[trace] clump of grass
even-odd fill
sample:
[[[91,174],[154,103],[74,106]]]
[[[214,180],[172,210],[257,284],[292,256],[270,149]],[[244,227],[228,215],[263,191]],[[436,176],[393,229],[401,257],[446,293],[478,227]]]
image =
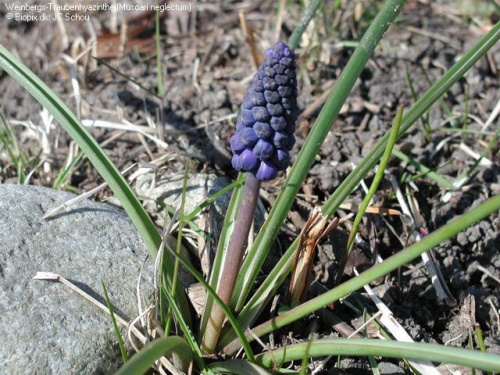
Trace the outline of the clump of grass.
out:
[[[5,154],[4,158],[8,159],[8,162],[4,162],[5,169],[9,168],[8,163],[10,162],[18,177],[19,183],[23,184],[26,180],[26,175],[25,171],[26,163],[26,158],[19,146],[13,129],[7,121],[2,113],[0,113],[0,123],[2,127],[0,131],[1,152]],[[8,172],[5,170],[1,170],[2,174],[4,174],[4,178],[8,177]]]
[[[182,331],[178,336],[172,336],[169,328],[165,332],[166,337],[147,345],[123,366],[120,373],[136,373],[145,371],[167,352],[176,352],[193,362],[199,372],[206,374],[222,373],[259,373],[284,372],[282,368],[289,361],[300,360],[304,363],[311,358],[340,355],[397,358],[455,363],[488,371],[500,371],[500,356],[480,351],[420,343],[407,343],[366,339],[315,339],[256,354],[249,342],[291,324],[335,302],[375,280],[395,270],[477,222],[500,209],[500,196],[495,196],[458,218],[357,276],[339,284],[332,289],[273,318],[254,326],[264,308],[277,293],[290,272],[293,257],[300,242],[297,238],[262,282],[254,289],[258,275],[276,237],[318,152],[355,83],[380,40],[403,6],[403,0],[387,0],[370,24],[322,109],[285,181],[264,225],[251,245],[241,266],[232,296],[227,304],[215,293],[217,283],[224,282],[224,258],[239,208],[246,199],[244,186],[236,183],[219,240],[219,248],[209,282],[174,249],[162,247],[162,239],[137,198],[113,164],[75,116],[58,97],[32,73],[4,48],[0,46],[0,66],[11,75],[50,112],[72,137],[114,192],[143,237],[152,256],[162,250],[162,295],[169,304],[168,322],[175,321]],[[384,166],[389,160],[394,145],[415,123],[423,118],[427,112],[500,38],[500,23],[487,33],[438,80],[421,96],[414,95],[415,103],[403,113],[400,109],[394,123],[394,128],[390,129],[320,208],[322,214],[329,220],[363,178],[378,164]],[[200,329],[191,317],[186,294],[177,280],[178,262],[182,263],[203,285],[207,292],[208,311],[218,305],[229,321],[220,331],[214,347],[215,353],[225,355],[225,361],[215,361],[203,352],[200,342],[211,318],[210,314],[204,315]],[[302,35],[322,2],[314,0],[304,12],[304,16],[288,42],[291,47],[296,48]],[[417,165],[420,170],[433,177],[435,181],[450,188],[450,184],[444,181],[423,166]],[[182,228],[193,215],[183,213],[178,216]],[[235,358],[242,347],[246,356],[244,360]],[[362,208],[355,222],[359,223],[363,212]],[[489,145],[497,141],[497,130]],[[354,244],[355,227],[349,244]],[[426,136],[432,135],[429,127]],[[406,156],[395,153],[400,159]]]

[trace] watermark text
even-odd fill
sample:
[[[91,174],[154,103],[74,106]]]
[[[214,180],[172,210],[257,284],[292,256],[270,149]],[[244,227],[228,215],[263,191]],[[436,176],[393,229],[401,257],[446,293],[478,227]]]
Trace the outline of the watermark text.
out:
[[[90,20],[91,15],[97,12],[129,12],[138,11],[143,12],[147,11],[164,12],[191,12],[192,6],[190,2],[185,2],[165,3],[159,4],[154,1],[150,3],[136,4],[131,4],[127,2],[117,2],[113,3],[101,2],[97,2],[89,4],[61,3],[62,2],[54,3],[50,2],[41,4],[31,4],[23,1],[17,2],[13,1],[4,3],[5,18],[19,22],[34,22],[39,21],[43,22],[54,21],[85,21]]]

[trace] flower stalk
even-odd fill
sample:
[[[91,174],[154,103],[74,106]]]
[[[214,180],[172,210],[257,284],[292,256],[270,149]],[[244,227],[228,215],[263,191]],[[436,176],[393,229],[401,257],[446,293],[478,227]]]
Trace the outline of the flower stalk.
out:
[[[253,78],[242,103],[236,126],[236,131],[230,140],[231,149],[233,153],[232,164],[236,170],[248,173],[240,208],[228,245],[220,278],[217,284],[217,294],[226,305],[231,301],[242,262],[249,232],[252,225],[259,194],[261,182],[274,179],[280,171],[286,170],[290,163],[289,153],[295,142],[294,131],[298,112],[297,105],[297,86],[295,57],[292,49],[282,42],[278,42],[274,47],[268,50],[264,61]],[[225,314],[219,305],[213,305],[201,343],[202,351],[208,354],[214,353],[223,323],[225,319]]]
[[[243,194],[243,200],[240,207],[240,211],[237,217],[234,225],[234,229],[231,235],[221,275],[221,280],[218,284],[217,294],[226,305],[228,305],[233,293],[235,284],[241,265],[249,234],[250,229],[252,225],[258,200],[261,183],[253,174],[248,174]],[[202,351],[206,353],[213,353],[223,324],[225,319],[225,314],[219,305],[214,304],[201,345]]]

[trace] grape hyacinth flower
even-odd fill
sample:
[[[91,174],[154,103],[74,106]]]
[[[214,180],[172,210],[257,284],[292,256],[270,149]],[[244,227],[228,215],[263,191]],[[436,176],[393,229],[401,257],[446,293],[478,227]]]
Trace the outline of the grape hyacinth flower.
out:
[[[232,163],[233,167],[239,171],[252,173],[261,181],[266,181],[274,179],[280,170],[285,170],[290,164],[289,152],[292,148],[295,142],[294,132],[297,115],[297,90],[296,65],[293,51],[284,42],[278,42],[275,46],[267,51],[265,59],[254,76],[242,103],[236,126],[236,133],[230,138],[230,143],[233,154]]]
[[[274,179],[280,170],[285,170],[290,163],[289,153],[295,142],[294,133],[297,114],[297,90],[296,67],[293,51],[284,42],[278,42],[274,47],[266,52],[266,57],[253,78],[242,103],[236,126],[236,133],[229,139],[233,153],[232,164],[237,171],[248,172],[241,201],[228,244],[221,272],[221,281],[217,286],[217,294],[223,303],[228,304],[231,300],[239,273],[249,232],[252,225],[256,206],[258,201],[261,182]],[[201,343],[202,352],[209,354],[214,353],[223,323],[226,317],[219,305],[211,305],[206,303],[204,315],[209,313],[204,334]]]

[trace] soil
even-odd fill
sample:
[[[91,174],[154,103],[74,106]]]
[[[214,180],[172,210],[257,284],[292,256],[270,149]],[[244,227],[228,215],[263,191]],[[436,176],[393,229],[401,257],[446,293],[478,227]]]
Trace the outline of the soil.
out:
[[[137,162],[146,163],[168,153],[168,170],[181,171],[183,166],[180,155],[196,160],[191,170],[209,172],[234,180],[236,173],[231,170],[229,143],[235,116],[255,67],[252,44],[260,54],[275,41],[276,6],[274,1],[227,3],[216,0],[192,4],[192,12],[166,12],[160,20],[164,95],[158,99],[153,17],[136,11],[118,13],[118,28],[128,25],[127,43],[121,46],[119,34],[112,34],[111,12],[89,12],[91,22],[67,22],[64,34],[55,22],[22,22],[6,19],[6,8],[0,8],[2,44],[16,55],[83,119],[128,122],[149,128],[153,135],[167,144],[166,148],[133,132],[94,127],[89,129],[121,170]],[[313,207],[325,201],[361,159],[389,129],[399,105],[408,109],[414,102],[410,81],[418,98],[460,58],[498,19],[498,13],[487,11],[489,2],[485,1],[476,9],[466,9],[463,1],[408,1],[395,25],[390,28],[364,70],[315,161],[287,220],[287,230],[280,235],[274,258],[295,238]],[[438,299],[423,261],[415,261],[372,286],[414,340],[469,348],[475,324],[482,328],[487,350],[500,353],[500,218],[497,212],[433,250],[451,296],[446,303]],[[466,150],[482,153],[499,125],[498,116],[482,134],[457,132],[457,127],[479,132],[499,102],[500,45],[495,46],[409,132],[398,144],[397,148],[453,183],[476,161]],[[326,5],[322,17],[316,17],[297,50],[299,71],[299,104],[301,112],[297,126],[297,142],[292,154],[296,155],[315,120],[325,96],[340,75],[353,51],[346,42],[358,40],[376,12],[378,2],[361,1]],[[480,163],[463,185],[452,191],[395,157],[387,170],[414,195],[422,220],[421,228],[429,233],[500,192],[498,140],[484,157],[491,163]],[[413,243],[399,217],[368,214],[364,219],[355,255],[347,266],[368,267],[379,254],[383,259],[402,249],[404,243]],[[19,142],[35,170],[29,183],[50,186],[65,162],[72,142],[58,125],[53,125],[49,134],[48,169],[35,166],[42,152],[38,138],[23,125],[14,125]],[[343,226],[319,246],[313,270],[311,296],[332,287],[341,252],[347,240],[349,226]],[[41,124],[40,105],[3,72],[0,76],[3,114],[7,119]],[[373,313],[377,310],[361,290],[327,312],[352,326],[359,326],[360,304]],[[85,158],[75,167],[67,186],[85,192],[103,182]],[[84,55],[74,64],[82,102],[78,107],[72,86],[70,65],[62,58],[62,53],[74,58],[91,45],[92,35],[97,35],[99,61]],[[313,331],[322,338],[339,335],[320,314],[304,321],[303,338]],[[297,3],[287,6],[279,37],[286,40],[297,24],[303,9]],[[382,183],[374,206],[399,209],[388,176]],[[17,172],[4,153],[0,153],[0,183],[17,182]],[[279,191],[283,178],[264,185],[263,201],[267,208]],[[344,364],[343,370],[352,373],[371,373],[364,363]],[[365,195],[359,188],[347,200],[358,205]],[[239,12],[243,10],[247,29],[243,32]],[[289,342],[289,332],[284,329],[282,342]],[[349,211],[344,209],[337,214],[344,217]],[[408,368],[396,361],[399,370]],[[105,190],[99,200],[111,193]],[[335,359],[325,367],[333,367]]]

